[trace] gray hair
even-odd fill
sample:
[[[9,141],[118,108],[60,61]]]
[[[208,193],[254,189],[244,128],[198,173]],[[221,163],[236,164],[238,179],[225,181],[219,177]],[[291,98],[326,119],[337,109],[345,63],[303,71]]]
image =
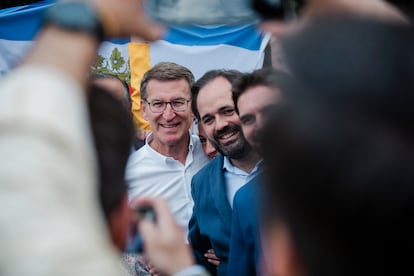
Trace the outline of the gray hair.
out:
[[[187,68],[181,65],[171,62],[162,62],[157,64],[145,73],[141,81],[140,88],[141,99],[147,99],[147,88],[148,82],[152,79],[160,80],[161,81],[176,80],[185,79],[189,85],[190,90],[193,84],[194,84],[195,80],[193,73]]]

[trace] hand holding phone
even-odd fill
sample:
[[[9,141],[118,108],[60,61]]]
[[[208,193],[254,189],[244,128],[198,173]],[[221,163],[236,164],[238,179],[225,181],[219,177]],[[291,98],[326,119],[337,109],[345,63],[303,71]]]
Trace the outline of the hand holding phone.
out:
[[[150,205],[142,205],[135,208],[135,211],[138,216],[140,221],[143,220],[149,220],[155,223],[156,221],[156,215],[154,210],[152,206]],[[143,252],[143,240],[139,232],[134,231],[136,232],[133,238],[127,247],[126,252],[139,254]]]
[[[138,226],[139,232],[142,239],[141,248],[142,250],[142,244],[145,244],[145,256],[157,271],[170,275],[182,270],[194,264],[193,254],[189,245],[185,241],[184,231],[176,222],[174,217],[171,212],[167,203],[164,199],[158,198],[142,199],[134,202],[138,208],[137,211],[143,219],[139,221]]]

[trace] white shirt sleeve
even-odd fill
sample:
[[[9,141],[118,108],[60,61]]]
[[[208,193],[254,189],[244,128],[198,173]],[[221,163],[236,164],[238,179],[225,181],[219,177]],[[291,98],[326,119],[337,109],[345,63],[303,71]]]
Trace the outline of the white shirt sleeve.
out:
[[[119,256],[110,244],[105,224],[97,201],[96,166],[84,93],[76,83],[66,75],[54,68],[30,65],[19,68],[0,80],[0,155],[2,159],[0,170],[0,242],[2,249],[0,256],[1,274],[13,276],[29,274],[41,276],[54,275],[120,275]]]

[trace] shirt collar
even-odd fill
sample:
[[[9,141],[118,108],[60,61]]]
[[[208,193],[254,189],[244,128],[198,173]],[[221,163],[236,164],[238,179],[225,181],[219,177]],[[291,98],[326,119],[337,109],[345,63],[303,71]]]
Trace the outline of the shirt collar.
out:
[[[145,140],[145,146],[147,146],[152,152],[157,154],[159,156],[165,161],[163,162],[168,162],[166,161],[170,158],[172,158],[161,154],[151,147],[149,143],[154,139],[153,134],[153,132],[150,132],[147,136]],[[191,153],[191,156],[194,148],[194,139],[192,134],[191,136],[191,132],[189,132],[190,136],[188,148],[187,158]],[[197,138],[198,140],[198,137]]]
[[[261,169],[262,165],[261,166],[263,159],[259,160],[256,164],[252,171],[249,173],[246,172],[236,167],[231,163],[229,158],[226,156],[224,156],[223,165],[223,170],[225,170],[232,173],[246,175],[252,174]]]
[[[153,131],[149,132],[147,136],[146,137],[145,142],[148,146],[149,144],[149,142],[153,140],[153,132],[151,132]]]
[[[190,136],[189,149],[189,153],[193,151],[194,145],[194,141],[193,137],[195,137],[190,133],[192,132],[189,132]],[[197,138],[198,140],[198,137]]]

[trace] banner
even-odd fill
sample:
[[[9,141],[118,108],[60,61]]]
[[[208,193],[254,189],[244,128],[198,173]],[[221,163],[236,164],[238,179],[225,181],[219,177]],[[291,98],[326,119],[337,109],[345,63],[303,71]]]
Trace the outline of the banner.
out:
[[[143,73],[156,63],[163,61],[175,62],[189,68],[194,73],[196,80],[207,71],[213,69],[236,69],[246,73],[263,66],[265,49],[271,36],[261,34],[253,24],[238,26],[215,25],[201,26],[170,27],[162,40],[150,43],[141,43],[131,42],[129,38],[102,42],[96,61],[91,68],[93,72],[106,72],[116,74],[132,86],[132,96],[134,120],[139,129],[149,130],[149,125],[142,117],[140,113],[139,83]],[[30,48],[41,24],[44,11],[56,2],[55,0],[45,0],[33,4],[0,10],[0,78],[18,63]]]

